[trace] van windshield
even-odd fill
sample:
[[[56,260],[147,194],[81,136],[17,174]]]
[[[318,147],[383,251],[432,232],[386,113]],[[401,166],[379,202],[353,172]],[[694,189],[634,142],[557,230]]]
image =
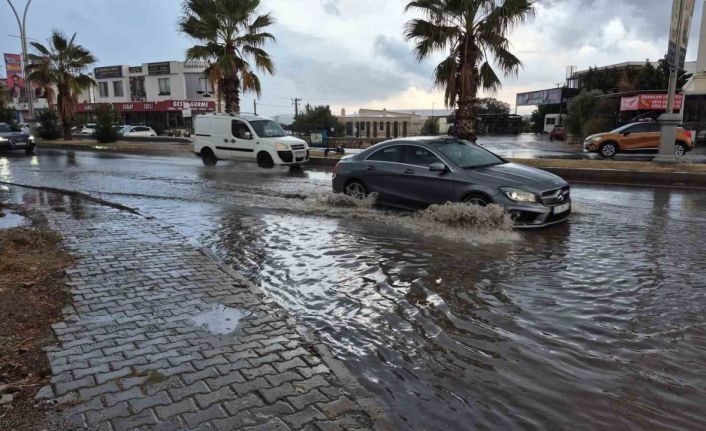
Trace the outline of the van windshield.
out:
[[[275,122],[271,120],[258,120],[254,121],[249,121],[251,125],[258,137],[263,138],[284,137],[285,133],[283,129]]]

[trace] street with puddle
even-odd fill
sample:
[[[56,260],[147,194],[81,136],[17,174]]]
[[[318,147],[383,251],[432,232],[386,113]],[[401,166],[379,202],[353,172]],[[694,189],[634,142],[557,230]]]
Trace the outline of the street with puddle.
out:
[[[432,225],[409,214],[364,207],[346,208],[326,204],[330,172],[282,169],[260,170],[253,165],[224,163],[205,169],[198,159],[136,156],[46,150],[33,157],[14,155],[0,158],[0,181],[4,182],[77,191],[134,208],[169,224],[206,246],[314,330],[377,398],[401,430],[542,428],[565,429],[627,428],[694,429],[706,427],[706,250],[703,239],[706,228],[706,194],[701,190],[577,185],[572,188],[577,210],[569,223],[537,231],[462,230]],[[194,317],[194,325],[201,325],[216,333],[236,327],[242,315],[239,310],[215,309]],[[21,203],[24,195],[2,189],[0,199]],[[73,199],[68,210],[81,217],[81,199]]]

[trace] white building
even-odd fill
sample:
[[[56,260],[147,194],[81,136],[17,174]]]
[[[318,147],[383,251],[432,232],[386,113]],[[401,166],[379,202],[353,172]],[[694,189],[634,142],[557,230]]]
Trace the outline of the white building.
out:
[[[341,110],[341,115],[336,118],[346,126],[346,136],[372,138],[392,138],[414,136],[419,136],[426,120],[431,117],[431,111],[398,110],[392,111],[361,108],[358,113],[347,115],[345,110]],[[440,132],[444,133],[447,129],[446,118],[447,111],[441,110],[434,113],[434,118],[440,119]]]

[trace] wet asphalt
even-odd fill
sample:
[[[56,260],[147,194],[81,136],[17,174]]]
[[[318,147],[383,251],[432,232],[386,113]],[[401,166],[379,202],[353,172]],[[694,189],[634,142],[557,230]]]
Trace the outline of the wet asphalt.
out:
[[[250,164],[225,163],[206,169],[197,158],[157,157],[43,150],[37,156],[0,155],[0,181],[81,191],[109,201],[126,205],[171,224],[208,247],[316,331],[370,391],[376,394],[389,415],[402,430],[528,429],[702,429],[706,427],[706,251],[706,193],[702,190],[576,185],[573,190],[577,210],[568,224],[510,236],[487,233],[483,243],[473,242],[474,231],[465,238],[449,239],[442,226],[426,234],[388,221],[396,214],[353,209],[329,211],[305,198],[329,190],[330,172],[281,169],[261,170]]]

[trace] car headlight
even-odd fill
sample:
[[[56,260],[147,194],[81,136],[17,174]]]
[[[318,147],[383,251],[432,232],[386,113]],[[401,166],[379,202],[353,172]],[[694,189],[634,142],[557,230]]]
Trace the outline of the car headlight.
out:
[[[289,145],[281,143],[277,143],[275,146],[276,150],[279,151],[286,151],[290,150]]]
[[[35,140],[34,136],[30,135],[28,138],[28,142],[33,143],[34,143]]]
[[[0,142],[4,142],[3,143],[8,141],[9,140],[3,137],[0,137]]]
[[[537,202],[537,196],[533,193],[517,189],[511,188],[501,188],[501,191],[511,200],[518,202]]]
[[[603,138],[599,136],[598,137],[594,137],[586,139],[585,142],[586,144],[590,144],[595,143],[601,140]]]

